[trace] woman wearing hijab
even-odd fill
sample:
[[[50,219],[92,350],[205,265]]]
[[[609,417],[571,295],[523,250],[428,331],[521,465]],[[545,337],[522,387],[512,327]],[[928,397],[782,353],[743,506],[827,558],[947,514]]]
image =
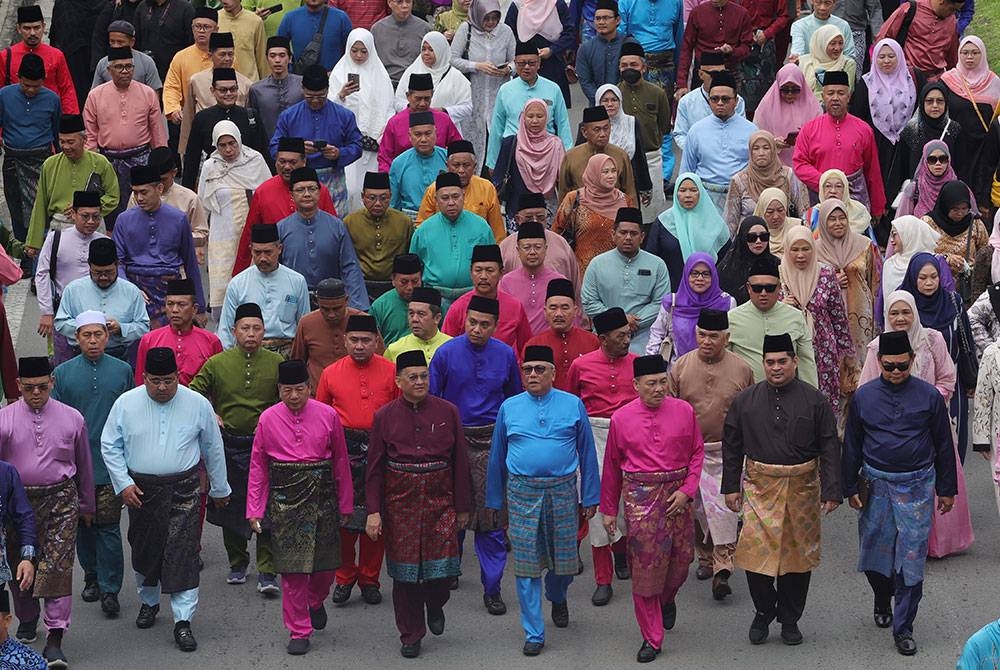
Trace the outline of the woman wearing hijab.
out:
[[[871,236],[871,217],[868,209],[860,202],[851,198],[848,178],[843,171],[836,169],[829,169],[822,174],[819,181],[819,198],[821,202],[826,199],[833,198],[840,200],[845,206],[852,232]],[[818,229],[819,223],[819,212],[818,207],[812,207],[804,212],[802,219],[815,233]]]
[[[261,153],[243,145],[240,131],[233,122],[225,120],[217,123],[213,130],[213,143],[216,149],[205,162],[200,173],[198,196],[209,215],[210,230],[208,239],[209,305],[213,308],[222,309],[227,286],[232,277],[231,269],[235,260],[237,248],[247,216],[253,191],[270,178],[271,174]]]
[[[963,38],[959,46],[958,66],[942,74],[941,81],[948,87],[948,108],[950,116],[962,126],[956,147],[954,168],[958,178],[969,184],[977,184],[985,180],[983,173],[991,173],[995,166],[984,165],[980,159],[984,140],[997,113],[1000,96],[1000,78],[990,70],[985,43],[978,37],[970,35]]]
[[[948,109],[948,89],[941,81],[924,85],[919,95],[915,112],[904,128],[901,134],[901,140],[907,151],[898,158],[905,161],[901,167],[904,175],[913,175],[922,160],[924,148],[929,141],[936,140],[945,142],[949,148],[949,155],[955,150],[961,130],[961,125],[950,117]]]
[[[913,178],[904,189],[900,204],[897,210],[897,216],[912,214],[918,217],[926,216],[936,205],[938,197],[944,185],[958,179],[952,167],[951,150],[945,142],[940,140],[932,140],[924,146],[921,162],[917,165]]]
[[[618,172],[614,160],[606,154],[595,154],[589,160],[582,177],[583,187],[567,193],[558,210],[552,230],[568,239],[573,247],[580,266],[580,276],[584,276],[587,266],[594,257],[614,247],[612,232],[618,210],[623,207],[636,207],[632,198],[617,188]]]
[[[510,4],[504,21],[514,32],[518,42],[531,44],[538,49],[541,60],[539,75],[556,83],[561,89],[567,109],[571,108],[571,97],[568,79],[566,73],[566,55],[576,47],[577,27],[573,20],[566,3],[559,0],[517,0]]]
[[[794,63],[787,63],[778,70],[775,81],[764,95],[753,116],[753,120],[759,129],[771,132],[779,149],[779,157],[784,165],[791,167],[795,140],[800,129],[806,122],[819,116],[823,113],[822,107],[810,91],[801,69]]]
[[[851,231],[844,202],[830,198],[819,205],[819,236],[816,242],[816,254],[819,262],[832,268],[841,291],[854,350],[853,364],[842,368],[841,387],[846,397],[854,391],[858,384],[857,374],[861,369],[865,361],[867,345],[876,335],[875,305],[880,286],[882,260],[877,247],[869,238]]]
[[[464,134],[462,125],[473,113],[471,86],[469,80],[456,68],[452,67],[450,46],[446,38],[440,33],[432,31],[423,36],[420,53],[414,61],[404,72],[400,81],[408,82],[411,74],[429,73],[432,77],[433,87],[432,108],[445,110],[460,132]],[[407,107],[406,86],[399,86],[396,92],[395,103],[395,112],[400,111]]]
[[[715,262],[711,255],[697,251],[689,257],[684,265],[682,279],[677,286],[676,292],[663,296],[657,318],[651,327],[649,339],[645,353],[649,355],[662,354],[669,365],[679,357],[697,348],[695,330],[701,309],[713,309],[727,312],[736,305],[736,301],[722,290]]]
[[[849,88],[853,92],[855,86],[856,72],[856,63],[853,58],[847,58],[844,54],[844,39],[839,29],[835,25],[827,24],[817,29],[812,35],[809,42],[809,54],[799,56],[798,66],[802,71],[806,84],[813,93],[818,101],[822,101],[822,74],[829,71],[843,71],[847,73],[849,82]]]
[[[922,218],[934,231],[940,234],[934,249],[934,253],[943,255],[954,276],[970,277],[976,256],[980,249],[989,246],[989,235],[981,219],[973,208],[975,202],[967,186],[962,181],[950,181],[941,188],[934,208]]]
[[[472,0],[452,0],[451,9],[436,14],[434,18],[433,30],[443,34],[449,43],[453,43],[456,34],[459,27],[469,19]]]
[[[747,167],[734,175],[731,180],[723,213],[723,217],[731,234],[735,233],[740,221],[753,213],[761,193],[768,188],[778,188],[784,192],[789,203],[795,207],[788,215],[793,217],[801,215],[809,206],[809,191],[795,175],[792,169],[780,162],[777,142],[772,134],[765,130],[758,130],[749,136],[749,161]]]
[[[547,131],[548,107],[544,100],[534,98],[527,101],[520,117],[517,133],[503,139],[496,164],[491,176],[499,198],[505,205],[507,231],[512,234],[518,229],[514,219],[522,195],[529,192],[542,194],[547,201],[550,213],[556,209],[557,203],[556,188],[560,166],[565,155],[565,150],[562,140],[557,136]]]
[[[935,231],[922,219],[908,215],[899,217],[892,222],[889,241],[886,248],[886,255],[883,263],[881,295],[875,317],[881,318],[881,311],[884,305],[883,299],[891,292],[898,289],[903,282],[910,261],[916,253],[933,253],[941,233]],[[950,290],[954,289],[954,278],[950,270],[946,268],[943,284]]]
[[[746,285],[751,265],[762,255],[772,255],[769,246],[770,235],[765,220],[757,216],[748,216],[742,222],[734,238],[731,248],[718,265],[718,271],[721,289],[734,297],[738,305],[749,301]]]
[[[766,223],[769,234],[769,249],[772,254],[780,258],[787,247],[785,243],[785,236],[790,229],[803,226],[800,219],[788,216],[788,198],[782,190],[771,187],[763,190],[752,215],[762,218]]]
[[[458,26],[451,44],[451,64],[470,79],[473,113],[463,126],[463,137],[472,142],[477,160],[476,171],[478,175],[485,159],[487,134],[498,90],[510,77],[509,65],[514,59],[515,39],[510,28],[501,22],[501,12],[498,0],[472,0],[467,21]]]
[[[711,200],[700,178],[694,173],[687,172],[679,175],[675,184],[672,206],[660,214],[648,232],[644,250],[660,257],[667,266],[672,287],[679,287],[684,282],[682,271],[688,258],[696,252],[708,253],[714,262],[725,256],[729,248],[730,232]]]
[[[362,135],[362,156],[345,168],[345,179],[349,196],[347,214],[361,208],[360,194],[365,173],[369,171],[378,172],[377,153],[386,123],[392,115],[394,95],[391,80],[377,53],[372,34],[366,29],[356,28],[348,35],[346,52],[330,74],[329,99],[345,107],[353,112]],[[350,80],[348,75],[357,75],[356,82]]]
[[[841,290],[835,271],[818,260],[815,241],[810,230],[804,226],[794,226],[785,232],[785,252],[780,265],[781,288],[783,301],[801,310],[807,323],[811,327],[820,390],[829,401],[838,419],[842,416],[842,395],[841,370],[844,365],[853,377],[857,373],[852,370],[854,349]]]

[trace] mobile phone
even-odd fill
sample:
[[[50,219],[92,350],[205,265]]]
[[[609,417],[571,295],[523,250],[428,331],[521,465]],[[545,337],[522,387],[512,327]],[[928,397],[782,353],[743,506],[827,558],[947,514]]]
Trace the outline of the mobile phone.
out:
[[[323,140],[313,140],[313,145],[316,150],[319,151],[323,150],[328,144],[328,142]]]
[[[347,78],[348,83],[353,83],[360,88],[360,73],[348,73]]]
[[[799,131],[795,131],[788,133],[785,140],[787,144],[794,144],[798,135],[799,135]]]
[[[284,9],[283,4],[280,3],[267,8],[265,9],[269,14],[273,14],[281,11]]]
[[[494,67],[500,70],[504,70],[508,69],[508,63],[504,63],[500,64],[494,65]]]

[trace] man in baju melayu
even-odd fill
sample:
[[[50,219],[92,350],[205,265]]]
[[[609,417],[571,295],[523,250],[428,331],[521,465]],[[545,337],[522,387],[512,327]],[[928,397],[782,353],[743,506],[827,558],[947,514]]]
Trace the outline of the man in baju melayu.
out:
[[[677,613],[675,596],[687,577],[688,568],[694,557],[692,500],[698,492],[704,453],[703,437],[693,408],[686,402],[668,396],[670,383],[664,359],[659,354],[633,359],[633,384],[638,397],[612,415],[604,459],[600,509],[603,524],[611,536],[617,529],[619,505],[623,500],[629,539],[628,550],[635,615],[644,640],[635,659],[641,663],[653,661],[661,650],[664,629],[672,629]]]
[[[467,140],[457,140],[447,144],[447,156],[446,163],[447,171],[458,175],[464,194],[465,207],[470,211],[484,218],[490,226],[497,241],[504,239],[507,234],[496,189],[491,181],[474,174],[477,160],[472,143]],[[435,195],[437,186],[431,184],[424,193],[415,222],[417,226],[437,211]]]
[[[624,150],[610,143],[611,122],[607,111],[601,104],[583,109],[580,131],[586,141],[568,150],[560,166],[558,184],[558,194],[560,201],[570,192],[583,187],[583,173],[590,159],[597,154],[605,154],[613,160],[618,171],[617,189],[632,197],[634,203],[639,203],[636,178],[633,172],[631,160]],[[648,172],[642,176],[646,183],[642,185],[648,187]],[[648,195],[644,190],[643,195]],[[648,197],[643,200],[648,201]]]
[[[376,319],[382,337],[387,347],[410,332],[408,322],[408,304],[415,289],[422,285],[422,274],[425,266],[418,255],[410,253],[406,253],[395,256],[392,263],[392,271],[390,277],[392,288],[382,294],[372,302],[370,312]]]
[[[781,625],[781,641],[787,645],[799,645],[804,640],[797,624],[804,610],[812,570],[820,565],[820,517],[835,510],[842,501],[840,478],[840,448],[833,411],[826,399],[815,387],[795,377],[798,361],[790,335],[764,335],[762,360],[766,379],[742,391],[731,404],[725,420],[723,439],[723,472],[721,488],[728,508],[744,516],[733,564],[746,571],[748,586],[756,611],[748,633],[752,645],[766,642],[770,624],[776,617]]]
[[[360,200],[364,206],[346,215],[343,220],[351,237],[369,295],[376,299],[392,288],[391,279],[394,258],[408,251],[414,228],[410,218],[398,210],[389,207],[391,196],[388,172],[365,172]]]
[[[886,332],[879,337],[878,358],[882,375],[858,388],[851,400],[845,432],[842,464],[843,490],[852,508],[859,510],[859,551],[858,570],[864,572],[874,593],[874,624],[883,629],[891,626],[897,652],[908,657],[918,651],[913,636],[913,625],[922,595],[925,564],[937,492],[937,512],[950,513],[957,493],[957,466],[947,405],[935,387],[912,375],[914,354],[906,331]]]
[[[499,290],[516,298],[524,309],[533,337],[548,328],[545,313],[545,306],[547,287],[553,279],[569,279],[545,264],[548,245],[543,224],[532,221],[521,223],[516,234],[520,267],[505,273],[499,281]]]
[[[525,349],[521,372],[526,391],[506,400],[497,415],[487,474],[486,509],[496,514],[506,506],[510,517],[509,539],[512,545],[521,621],[525,633],[524,656],[537,656],[544,647],[545,635],[542,605],[542,570],[546,571],[544,579],[546,599],[551,602],[551,618],[556,627],[565,629],[569,625],[568,588],[578,570],[577,538],[578,506],[582,504],[584,516],[589,519],[595,515],[600,498],[600,480],[592,433],[585,409],[579,398],[553,388],[555,370],[553,351],[547,346],[533,346]]]
[[[269,524],[276,570],[281,574],[283,622],[290,635],[286,651],[293,656],[308,653],[312,631],[326,628],[328,617],[323,603],[330,591],[340,559],[338,530],[341,524],[353,511],[354,496],[343,428],[335,409],[310,398],[308,367],[300,359],[281,362],[278,372],[278,392],[281,402],[262,412],[255,436],[251,460],[246,515],[253,532],[262,533],[264,520]]]
[[[392,362],[401,354],[408,351],[419,350],[429,363],[432,359],[438,348],[453,337],[440,331],[439,326],[442,319],[440,293],[433,288],[425,287],[417,287],[413,291],[408,307],[410,334],[404,336],[387,347],[384,356]]]
[[[415,220],[425,192],[429,185],[434,184],[439,173],[444,173],[447,168],[447,153],[445,149],[437,145],[436,131],[434,117],[430,111],[409,113],[409,136],[411,147],[393,159],[388,171],[390,180],[391,198],[390,205]],[[447,173],[454,176],[454,183],[461,190],[461,184],[457,174]],[[439,204],[438,211],[442,210]]]
[[[578,358],[599,348],[599,338],[592,332],[578,327],[580,310],[576,302],[576,293],[570,279],[558,278],[550,281],[546,287],[545,316],[548,327],[528,341],[528,345],[542,345],[551,347],[554,351],[556,370],[555,387],[561,390],[572,392],[569,386],[569,371],[573,362]]]
[[[174,624],[174,641],[182,652],[194,652],[198,646],[190,626],[198,605],[199,590],[201,525],[200,462],[204,460],[209,482],[208,496],[218,508],[227,505],[232,488],[228,485],[223,444],[215,413],[209,401],[194,391],[179,385],[177,363],[172,349],[152,347],[146,355],[144,385],[122,394],[113,405],[101,437],[102,454],[116,492],[129,509],[128,539],[141,607],[135,625],[142,630],[153,627],[159,611],[161,593],[169,593]]]
[[[699,564],[695,574],[698,580],[712,579],[712,595],[715,600],[722,600],[732,593],[728,581],[734,569],[733,562],[738,531],[738,516],[727,507],[720,491],[723,462],[721,442],[725,417],[731,403],[738,393],[754,384],[752,370],[741,358],[726,350],[729,338],[729,323],[726,311],[701,309],[695,331],[697,348],[677,359],[670,367],[670,395],[687,402],[694,408],[705,443],[704,456],[700,485],[694,501],[695,525],[695,545]]]
[[[95,507],[92,463],[85,422],[81,414],[71,406],[50,398],[52,386],[51,368],[47,357],[26,357],[18,360],[18,383],[22,399],[0,410],[0,459],[16,468],[24,484],[28,500],[34,513],[38,541],[39,557],[33,585],[24,591],[16,581],[10,581],[15,610],[19,620],[18,638],[25,643],[34,642],[39,615],[43,614],[45,626],[48,632],[43,656],[57,667],[66,667],[66,658],[61,648],[62,639],[71,622],[72,586],[77,524],[93,524]],[[13,541],[9,552],[12,557],[21,554]],[[44,599],[44,612],[40,607],[40,599]]]
[[[460,559],[455,530],[467,526],[473,505],[468,451],[458,410],[452,403],[429,394],[429,371],[423,352],[407,349],[396,358],[396,382],[402,395],[381,408],[375,415],[369,448],[366,478],[367,532],[372,541],[384,539],[388,574],[393,580],[393,605],[401,642],[401,655],[406,658],[418,657],[427,628],[435,635],[443,634],[445,619],[443,609],[450,597],[449,584],[460,573]]]

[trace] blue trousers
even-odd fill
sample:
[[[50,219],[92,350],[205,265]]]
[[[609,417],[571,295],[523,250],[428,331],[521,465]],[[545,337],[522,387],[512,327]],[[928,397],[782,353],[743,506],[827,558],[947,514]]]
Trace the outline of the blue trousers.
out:
[[[894,636],[903,635],[912,635],[914,622],[922,595],[923,581],[919,582],[911,586],[906,586],[902,573],[897,573],[892,577],[887,577],[878,572],[872,571],[864,571],[873,590],[877,603],[884,607],[888,605],[891,597],[894,601],[893,616],[893,632]]]
[[[199,593],[199,587],[170,594],[170,601],[173,618],[175,622],[192,620],[197,608]],[[159,584],[155,586],[144,586],[145,576],[135,571],[137,591],[142,603],[151,606],[155,606],[159,604],[161,596],[161,588]]]
[[[663,89],[673,105],[673,95],[676,78],[676,69],[649,68],[645,76],[646,80],[658,85]],[[672,136],[668,131],[664,136],[661,147],[662,163],[662,179],[668,183],[672,181],[675,164]],[[654,188],[658,188],[656,175],[650,175]],[[648,152],[653,148],[646,148]]]
[[[516,577],[516,585],[521,614],[521,623],[524,630],[527,642],[544,642],[544,617],[541,600],[543,578]],[[573,580],[573,575],[558,575],[550,570],[544,575],[545,598],[551,602],[559,604],[566,602],[568,589]]]
[[[121,532],[119,524],[92,525],[88,528],[81,524],[77,528],[76,547],[80,564],[85,574],[85,582],[97,582],[100,593],[119,593],[123,582],[124,563]]]
[[[494,596],[500,594],[502,578],[507,559],[505,531],[501,529],[487,531],[474,531],[474,548],[480,564],[480,575],[485,595]],[[464,544],[465,531],[460,531],[459,536],[460,558]]]

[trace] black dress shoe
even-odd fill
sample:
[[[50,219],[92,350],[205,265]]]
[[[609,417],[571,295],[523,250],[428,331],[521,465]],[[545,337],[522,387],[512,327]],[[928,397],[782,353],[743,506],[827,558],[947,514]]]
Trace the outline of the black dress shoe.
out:
[[[15,635],[17,640],[25,644],[29,644],[34,643],[37,639],[37,630],[38,618],[33,620],[20,622]]]
[[[763,644],[767,640],[769,633],[769,626],[774,617],[757,612],[749,629],[749,641],[754,645],[758,645]]]
[[[332,598],[331,597],[333,603],[339,605],[345,603],[349,600],[354,584],[336,584],[333,591]]]
[[[911,656],[917,653],[917,646],[911,635],[907,634],[903,634],[894,636],[895,645],[898,652],[905,656]]]
[[[782,624],[781,637],[783,643],[790,646],[795,646],[801,644],[803,640],[803,637],[796,623],[791,623],[787,624]]]
[[[174,629],[174,638],[180,650],[184,652],[194,652],[197,648],[197,643],[191,629],[189,621],[180,620],[176,622]]]
[[[728,578],[720,573],[713,578],[712,587],[712,591],[713,599],[717,601],[722,601],[728,596],[732,594],[732,590],[728,583]]]
[[[136,619],[136,626],[141,629],[146,629],[150,628],[154,625],[156,617],[160,608],[159,604],[152,606],[142,604]]]
[[[488,612],[492,615],[504,615],[507,611],[507,607],[500,594],[492,595],[484,594],[483,598],[484,604]]]
[[[454,577],[449,578],[448,588],[452,591],[459,589],[459,580],[458,575]]]
[[[374,605],[378,604],[382,602],[382,595],[378,587],[374,585],[366,585],[361,588],[361,594],[363,599],[367,604]]]
[[[108,592],[100,595],[102,613],[109,617],[115,617],[120,611],[120,605],[117,596],[117,594]]]
[[[100,592],[97,582],[86,582],[84,588],[81,593],[82,600],[86,602],[97,602],[100,598]]]
[[[581,558],[578,555],[578,562],[576,575],[578,576],[582,574],[585,570],[585,567],[583,562]]]
[[[310,647],[310,640],[307,638],[293,638],[289,640],[286,648],[289,655],[303,655],[307,653]]]
[[[609,603],[613,594],[613,590],[611,585],[607,585],[599,584],[596,589],[592,597],[592,604],[596,606],[603,606]]]
[[[324,630],[328,622],[328,615],[324,605],[322,603],[319,608],[315,609],[310,608],[309,612],[311,625],[314,630]]]
[[[713,567],[710,565],[699,565],[695,572],[696,579],[700,581],[704,581],[710,579],[713,575]]]
[[[51,670],[62,670],[68,667],[68,661],[59,644],[52,643],[45,646],[42,655],[47,663],[47,667]]]
[[[568,602],[558,603],[553,602],[551,608],[551,617],[555,627],[564,628],[568,627],[569,621]]]
[[[523,654],[526,656],[538,656],[541,652],[544,647],[544,642],[525,642],[523,648]]]
[[[654,648],[649,642],[644,640],[643,644],[637,654],[636,659],[638,663],[646,663],[654,661],[660,652],[661,651]]]
[[[416,658],[420,655],[421,643],[419,640],[412,644],[402,644],[400,651],[402,657],[407,658]]]
[[[620,559],[618,554],[614,554],[614,570],[616,577],[620,580],[630,580],[630,569],[627,562],[627,559],[623,554]]]
[[[444,631],[445,625],[445,616],[442,608],[435,611],[428,610],[427,617],[427,626],[431,633],[437,636],[441,635]]]
[[[677,610],[675,601],[674,602],[666,603],[661,606],[661,612],[663,627],[666,630],[670,630],[675,626]]]
[[[875,606],[873,614],[873,619],[876,626],[880,628],[890,628],[893,622],[893,614],[891,606],[885,607],[881,607]]]

